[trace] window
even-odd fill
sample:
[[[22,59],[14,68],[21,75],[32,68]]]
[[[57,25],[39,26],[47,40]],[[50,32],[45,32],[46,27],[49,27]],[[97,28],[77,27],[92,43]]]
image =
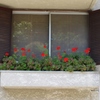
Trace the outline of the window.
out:
[[[12,34],[13,32],[12,36],[13,34],[12,39],[12,48],[16,47],[19,48],[26,47],[24,48],[31,49],[32,52],[38,56],[36,57],[39,57],[41,52],[43,48],[42,48],[44,44],[48,45],[48,16],[46,15],[25,15],[19,14],[21,15],[17,14],[19,15],[13,15],[13,29]]]
[[[87,46],[88,48],[88,17],[87,13],[61,13],[43,12],[31,12],[31,14],[28,10],[27,13],[19,11],[20,12],[19,14],[16,10],[13,15],[13,21],[12,38],[12,48],[16,47],[21,48],[21,47],[30,48],[32,51],[34,53],[40,57],[40,53],[42,52],[43,48],[42,48],[45,43],[48,47],[49,51],[49,55],[53,55],[52,56],[56,55],[56,46],[60,45],[62,49],[62,53],[64,49],[67,53],[70,53],[71,48],[74,47],[78,47],[80,52],[81,51],[84,50]]]
[[[62,52],[65,51],[68,53],[71,53],[71,48],[76,47],[78,47],[78,51],[80,52],[87,48],[88,46],[88,16],[82,15],[52,15],[52,23],[51,21],[52,25],[51,23],[52,29],[52,33],[51,31],[52,35],[52,55],[55,55],[56,53],[55,47],[58,45],[60,45],[62,49],[61,48]]]

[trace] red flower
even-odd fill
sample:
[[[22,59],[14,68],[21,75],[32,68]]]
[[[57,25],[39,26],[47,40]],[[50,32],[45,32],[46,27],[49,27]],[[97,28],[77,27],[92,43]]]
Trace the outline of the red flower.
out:
[[[47,56],[47,54],[43,53],[41,53],[42,58],[43,57]]]
[[[23,51],[22,56],[26,56],[26,52],[25,54]]]
[[[64,62],[68,62],[68,58],[64,58],[63,60]]]
[[[9,56],[9,53],[7,52],[6,51],[5,56]]]
[[[28,49],[27,52],[30,52],[32,50]]]
[[[83,51],[87,54],[89,54],[90,50],[90,48],[88,48]]]
[[[44,44],[44,48],[47,48],[46,44],[45,46]]]
[[[37,56],[34,54],[32,54],[32,57],[35,58]]]
[[[18,52],[18,49],[16,48],[14,48],[14,53]]]
[[[78,49],[79,48],[76,47],[72,48],[72,52],[76,52]]]
[[[26,51],[26,49],[25,48],[21,48],[21,51]]]
[[[58,46],[57,45],[56,50],[60,50],[61,48],[62,47]]]

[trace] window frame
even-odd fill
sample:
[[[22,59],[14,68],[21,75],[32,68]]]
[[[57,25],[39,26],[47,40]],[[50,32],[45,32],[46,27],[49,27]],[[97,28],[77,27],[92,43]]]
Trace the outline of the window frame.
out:
[[[87,12],[71,11],[52,11],[54,12],[48,11],[13,11],[12,14],[27,14],[40,15],[48,15],[49,19],[48,23],[49,29],[49,33],[48,31],[49,37],[49,56],[51,56],[51,47],[52,43],[51,45],[52,37],[51,38],[52,34],[51,30],[52,30],[51,26],[52,22],[51,24],[52,17],[51,16],[56,14],[63,15],[89,15],[89,13]]]

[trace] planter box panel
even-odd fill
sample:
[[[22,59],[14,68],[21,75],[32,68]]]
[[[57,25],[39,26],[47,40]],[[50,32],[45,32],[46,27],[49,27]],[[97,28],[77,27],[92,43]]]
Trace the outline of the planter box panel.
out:
[[[25,88],[30,87],[48,87],[55,88],[53,87],[65,88],[69,88],[86,87],[99,87],[99,74],[96,72],[71,72],[73,73],[67,72],[56,72],[50,71],[52,72],[44,71],[46,72],[39,71],[41,72],[37,71],[36,72],[32,71],[33,72],[29,71],[2,71],[1,74],[1,87],[27,87]]]

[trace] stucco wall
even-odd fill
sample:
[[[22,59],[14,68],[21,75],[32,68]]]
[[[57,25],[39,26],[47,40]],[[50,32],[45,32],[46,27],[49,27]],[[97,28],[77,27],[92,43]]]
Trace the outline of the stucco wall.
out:
[[[96,10],[100,9],[100,0],[97,0],[96,3],[92,9],[92,10]]]
[[[89,90],[83,90],[67,89],[4,89],[0,88],[0,100],[99,100],[98,97],[98,91],[92,91],[92,92]]]
[[[98,90],[92,90],[92,91],[89,89],[32,89],[34,88],[30,89],[11,89],[1,88],[0,86],[0,100],[99,100],[98,94]]]

